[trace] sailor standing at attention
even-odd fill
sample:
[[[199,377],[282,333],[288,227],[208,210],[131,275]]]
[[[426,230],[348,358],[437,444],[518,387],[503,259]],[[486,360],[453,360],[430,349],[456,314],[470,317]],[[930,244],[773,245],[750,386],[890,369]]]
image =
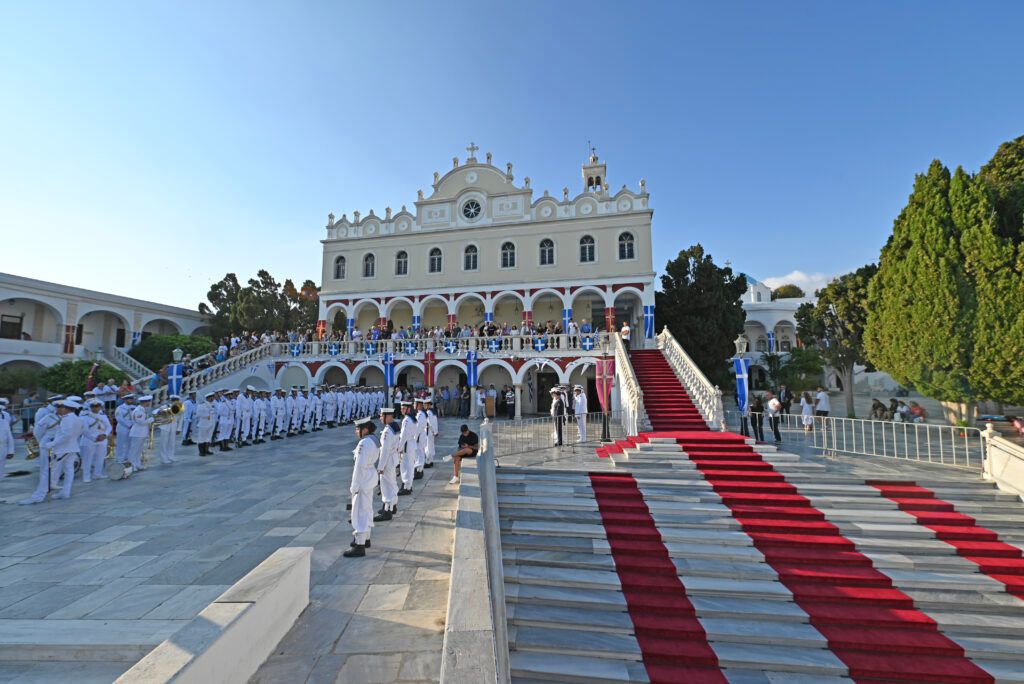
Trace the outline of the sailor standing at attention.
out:
[[[110,432],[110,424],[102,410],[103,402],[98,399],[92,399],[86,403],[86,411],[81,416],[83,423],[83,430],[80,441],[80,455],[82,463],[81,473],[83,483],[91,482],[92,478],[104,479],[102,468],[108,445],[107,439]]]
[[[56,499],[68,499],[71,495],[72,484],[74,479],[74,463],[80,452],[80,440],[83,429],[83,424],[77,413],[83,408],[78,402],[71,399],[65,399],[58,406],[58,415],[60,422],[57,428],[48,433],[44,442],[40,444],[40,448],[52,451],[53,458],[57,465],[57,470],[64,475],[64,482],[61,491],[52,497]],[[38,487],[33,499],[39,495]]]
[[[400,460],[399,447],[401,426],[393,420],[394,407],[380,407],[380,416],[383,426],[380,433],[380,452],[377,467],[379,478],[382,503],[382,507],[374,518],[374,522],[378,522],[391,520],[396,509],[398,490],[396,470]]]
[[[176,418],[170,422],[156,426],[156,441],[157,449],[162,464],[171,464],[176,462],[174,455],[176,428]],[[172,403],[180,399],[179,395],[170,395],[168,398],[171,403],[166,404],[159,409],[162,411],[169,412]]]
[[[236,399],[236,409],[238,413],[239,421],[239,428],[237,436],[237,445],[239,448],[251,445],[251,438],[253,414],[253,393],[255,390],[254,386],[248,385],[243,393]]]
[[[195,418],[196,424],[195,429],[198,442],[199,455],[203,457],[212,455],[210,449],[217,423],[217,408],[214,403],[216,392],[207,392],[203,402],[197,406]]]
[[[574,393],[573,410],[578,430],[578,443],[582,443],[586,441],[587,437],[586,424],[587,404],[587,400],[586,396],[583,392],[583,387],[577,384],[574,388]]]
[[[146,442],[150,435],[151,426],[154,420],[149,410],[152,402],[152,396],[146,395],[139,398],[139,405],[135,407],[132,413],[132,427],[129,435],[130,447],[128,457],[131,464],[136,472],[144,469],[142,462],[142,455]]]
[[[232,426],[231,423],[231,409],[230,404],[224,396],[218,396],[216,404],[217,416],[217,439],[221,452],[232,451],[233,449],[227,444],[230,438]]]
[[[271,410],[273,415],[274,425],[273,433],[270,439],[275,440],[282,439],[287,430],[287,422],[288,418],[287,401],[283,388],[278,388],[271,400]]]
[[[424,475],[425,450],[429,428],[426,414],[424,410],[424,399],[422,397],[415,399],[414,404],[416,412],[417,435],[415,444],[416,454],[414,480],[422,479]]]
[[[403,416],[400,428],[399,450],[401,455],[400,470],[402,486],[398,493],[399,496],[412,494],[412,483],[414,478],[416,458],[415,441],[419,430],[412,412],[412,402],[403,400],[400,405]]]
[[[426,439],[424,451],[424,468],[433,468],[434,458],[436,454],[435,443],[436,436],[438,435],[438,420],[433,408],[432,398],[428,396],[424,398],[424,402],[427,426],[426,433]]]
[[[187,397],[183,403],[184,411],[182,422],[182,446],[190,446],[196,443],[192,438],[194,425],[195,412],[197,404],[195,391],[190,391]]]
[[[8,410],[9,402],[8,398],[0,398],[0,477],[4,477],[5,473],[6,461],[14,456],[14,441],[13,432],[11,428],[11,415]]]
[[[130,432],[132,425],[132,414],[134,410],[136,398],[134,394],[128,394],[123,397],[123,403],[117,407],[114,413],[114,417],[116,424],[115,456],[118,463],[124,463],[128,462],[130,447]]]
[[[375,425],[369,416],[357,420],[355,424],[356,433],[359,440],[354,450],[354,460],[350,490],[352,496],[351,509],[351,516],[354,538],[350,549],[342,554],[346,557],[365,557],[365,549],[370,547],[370,533],[373,526],[373,492],[378,480],[377,464],[380,451],[380,443],[375,435]]]

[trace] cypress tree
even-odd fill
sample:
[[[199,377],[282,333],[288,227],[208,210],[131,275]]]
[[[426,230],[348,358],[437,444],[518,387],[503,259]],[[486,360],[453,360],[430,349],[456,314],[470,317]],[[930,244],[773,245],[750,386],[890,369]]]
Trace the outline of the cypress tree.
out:
[[[864,342],[869,361],[893,376],[900,383],[914,386],[923,394],[945,402],[971,404],[975,399],[969,377],[972,327],[975,310],[972,293],[965,276],[950,198],[951,180],[949,170],[936,159],[925,174],[918,175],[907,205],[895,222],[892,236],[882,251],[878,270],[869,287],[868,321]]]

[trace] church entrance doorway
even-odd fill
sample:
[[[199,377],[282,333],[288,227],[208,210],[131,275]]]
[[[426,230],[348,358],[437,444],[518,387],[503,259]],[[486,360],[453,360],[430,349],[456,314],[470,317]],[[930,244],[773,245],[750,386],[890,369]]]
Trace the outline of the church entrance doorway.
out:
[[[537,413],[549,413],[551,405],[551,399],[550,390],[560,383],[557,373],[550,371],[540,371],[536,373],[537,381]]]

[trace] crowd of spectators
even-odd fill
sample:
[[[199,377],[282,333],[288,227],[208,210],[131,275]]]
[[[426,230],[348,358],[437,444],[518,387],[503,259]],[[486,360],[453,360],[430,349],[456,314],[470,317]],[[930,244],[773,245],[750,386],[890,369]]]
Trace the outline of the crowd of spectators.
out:
[[[924,423],[927,419],[927,413],[924,408],[914,401],[908,403],[891,397],[888,407],[876,397],[872,402],[870,418],[876,420],[915,423]]]

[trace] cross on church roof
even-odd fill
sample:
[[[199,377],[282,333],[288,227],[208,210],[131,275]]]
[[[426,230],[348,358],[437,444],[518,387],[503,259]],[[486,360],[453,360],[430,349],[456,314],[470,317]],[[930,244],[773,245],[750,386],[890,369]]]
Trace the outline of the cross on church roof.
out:
[[[470,145],[465,149],[470,153],[470,157],[475,157],[475,152],[480,149],[475,143],[471,141]]]

